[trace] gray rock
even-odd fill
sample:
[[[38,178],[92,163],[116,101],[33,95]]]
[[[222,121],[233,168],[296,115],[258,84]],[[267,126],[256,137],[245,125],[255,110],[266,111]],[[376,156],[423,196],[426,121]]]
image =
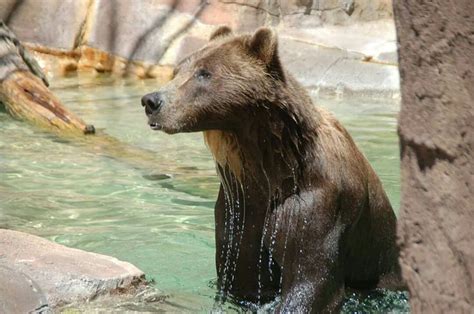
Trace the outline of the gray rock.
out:
[[[45,313],[49,312],[49,307],[45,296],[37,284],[29,277],[24,274],[13,269],[4,266],[0,266],[0,313]]]
[[[288,1],[280,1],[281,19],[285,22],[285,26],[296,27],[304,25],[310,26],[327,25],[347,25],[361,22],[362,21],[371,21],[392,17],[391,0],[324,0],[312,1],[290,0]]]
[[[290,72],[300,79],[305,86],[317,86],[334,64],[344,59],[359,59],[363,58],[360,54],[352,53],[339,49],[325,47],[307,42],[303,42],[296,39],[280,37],[279,40],[279,50],[281,59]]]
[[[398,93],[399,87],[399,75],[397,67],[393,65],[387,65],[362,61],[365,55],[336,48],[331,48],[287,38],[280,38],[280,52],[283,63],[292,74],[307,88],[314,90],[337,92],[388,94],[393,95]]]
[[[49,83],[41,68],[35,59],[23,45],[18,40],[11,30],[0,20],[0,61],[1,65],[0,70],[0,81],[2,81],[14,71],[21,70],[29,71],[39,77],[48,87]]]
[[[355,6],[355,1],[353,0],[341,0],[341,4],[344,11],[350,16],[354,12]]]
[[[98,296],[113,293],[131,294],[144,286],[144,273],[129,263],[107,256],[66,247],[39,237],[15,231],[0,229],[0,266],[6,266],[24,274],[36,282],[44,293],[51,308],[75,302],[90,300]]]
[[[84,43],[89,46],[105,51],[124,58],[157,63],[162,53],[162,44],[163,38],[166,34],[163,31],[164,24],[167,22],[167,16],[171,9],[169,6],[157,4],[155,1],[143,1],[125,0],[121,1],[111,0],[97,0],[93,9],[95,12],[91,15],[90,26],[90,30],[85,37]]]
[[[375,59],[376,60],[385,63],[396,65],[398,64],[398,55],[396,51],[393,51],[389,52],[383,52],[376,56]]]
[[[368,93],[382,95],[393,95],[398,93],[399,89],[399,75],[398,68],[393,65],[384,65],[347,59],[342,59],[334,64],[327,70],[325,75],[320,81],[318,87],[332,89],[335,87],[342,92],[358,93],[361,94]]]
[[[189,55],[201,48],[208,43],[208,40],[206,39],[201,38],[193,36],[186,36],[181,40],[179,48],[177,49],[176,58],[175,64],[176,64]]]
[[[207,42],[209,35],[216,24],[227,24],[237,32],[250,32],[263,25],[274,27],[279,32],[283,62],[306,87],[329,89],[349,89],[353,91],[379,91],[385,88],[391,93],[398,89],[398,74],[395,68],[388,65],[396,65],[396,39],[391,10],[391,0],[332,0],[302,1],[214,0],[206,2],[204,9],[199,11],[199,1],[139,0],[52,1],[40,0],[24,0],[10,17],[10,23],[20,40],[36,43],[53,48],[62,48],[83,45],[97,49],[98,53],[83,53],[77,62],[78,68],[82,66],[108,71],[121,70],[125,67],[119,62],[113,67],[114,56],[135,61],[145,66],[156,65],[167,67],[174,66],[185,56]],[[7,18],[13,7],[14,0],[6,0],[0,4],[0,16]],[[111,55],[101,56],[102,51]]]
[[[49,47],[71,50],[75,47],[76,38],[80,35],[81,26],[85,22],[88,6],[88,1],[66,0],[26,0],[22,1],[14,0],[2,0],[0,3],[0,18],[4,20],[21,41]]]

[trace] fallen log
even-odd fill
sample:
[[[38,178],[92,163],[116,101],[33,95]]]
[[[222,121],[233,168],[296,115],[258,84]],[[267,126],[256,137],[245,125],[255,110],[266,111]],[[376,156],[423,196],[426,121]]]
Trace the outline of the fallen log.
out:
[[[66,133],[90,134],[95,132],[94,126],[86,124],[86,123],[63,105],[48,88],[48,82],[36,60],[32,57],[15,36],[4,23],[0,21],[0,101],[5,106],[5,110],[13,117],[20,120],[24,120],[42,128],[49,129]]]
[[[6,111],[13,117],[20,120],[25,120],[39,127],[52,129],[56,131],[74,133],[90,134],[95,132],[94,126],[87,124],[64,106],[50,90],[45,86],[41,80],[30,72],[22,71],[16,71],[3,80],[0,86],[0,100],[5,106]]]
[[[54,134],[64,140],[69,141],[75,145],[82,145],[86,150],[124,162],[136,168],[148,171],[157,170],[157,165],[174,168],[176,164],[172,161],[167,162],[161,157],[158,163],[155,152],[131,146],[103,132],[96,133],[94,126],[87,124],[64,106],[61,102],[48,88],[49,84],[39,65],[4,23],[0,20],[0,102],[5,106],[5,110],[15,119],[22,120]],[[84,136],[84,134],[96,134],[93,136]]]

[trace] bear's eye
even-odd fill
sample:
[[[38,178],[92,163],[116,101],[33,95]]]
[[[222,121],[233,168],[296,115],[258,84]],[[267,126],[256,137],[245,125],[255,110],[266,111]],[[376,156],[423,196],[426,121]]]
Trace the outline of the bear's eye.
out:
[[[204,69],[200,69],[194,74],[195,78],[196,78],[201,81],[203,80],[207,80],[211,78],[211,73],[208,71]]]

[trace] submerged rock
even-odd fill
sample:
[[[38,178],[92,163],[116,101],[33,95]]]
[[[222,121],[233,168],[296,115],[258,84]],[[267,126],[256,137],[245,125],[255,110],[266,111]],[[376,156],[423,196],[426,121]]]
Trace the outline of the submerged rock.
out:
[[[112,257],[66,247],[36,236],[20,232],[0,229],[0,279],[3,287],[5,282],[15,282],[11,287],[19,292],[15,297],[19,300],[32,300],[21,304],[12,304],[11,300],[5,300],[8,295],[0,294],[0,312],[3,306],[30,306],[32,310],[45,304],[41,302],[43,294],[51,308],[62,306],[67,304],[88,301],[104,295],[118,294],[131,295],[136,293],[145,287],[145,277],[143,272],[131,264]],[[11,271],[2,271],[3,267],[8,267]],[[31,283],[29,287],[27,279],[20,278],[31,278]],[[22,289],[22,285],[29,288]],[[19,308],[20,312],[24,312]]]

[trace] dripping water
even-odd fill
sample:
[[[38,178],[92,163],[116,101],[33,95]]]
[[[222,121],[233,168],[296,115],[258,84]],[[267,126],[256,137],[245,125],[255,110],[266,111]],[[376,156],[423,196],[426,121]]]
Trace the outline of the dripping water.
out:
[[[233,193],[232,188],[224,167],[223,175],[223,179],[222,183],[225,195],[227,200],[225,203],[225,239],[227,239],[227,248],[225,256],[224,269],[223,268],[221,287],[221,293],[225,299],[226,296],[229,290],[227,286],[227,282],[232,252],[234,231],[235,211]]]
[[[282,291],[284,274],[285,262],[286,253],[290,231],[292,230],[292,226],[294,210],[287,211],[288,214],[287,229],[284,242],[283,248],[282,259],[280,267],[280,278],[278,295],[281,295]],[[293,193],[297,194],[296,193],[298,189],[297,182],[296,174],[295,170],[293,166],[291,166],[287,163],[288,167],[291,169],[293,181]],[[298,213],[301,209],[301,203],[298,201],[299,206],[298,211]],[[282,158],[285,160],[286,162],[286,158]]]
[[[239,215],[237,219],[240,220],[240,205],[239,192],[238,194],[239,189],[239,187],[242,192],[242,218],[239,233],[240,231],[240,235],[239,240],[237,246],[235,261],[232,276],[232,282],[233,282],[235,278],[235,274],[237,271],[237,265],[239,258],[242,241],[245,229],[246,217],[246,206],[245,197],[246,199],[244,187],[240,181],[239,185],[236,181],[237,187],[236,185],[237,191],[237,207]]]
[[[274,215],[276,215],[275,223],[273,227],[271,237],[270,235],[269,256],[268,267],[270,274],[270,280],[273,280],[273,273],[272,269],[273,259],[273,250],[275,245],[277,233],[278,232],[280,215],[279,216],[277,212],[278,208],[278,195],[276,195],[274,199],[273,210]]]
[[[261,168],[264,175],[267,181],[268,189],[268,202],[264,218],[264,224],[261,239],[259,255],[258,266],[258,287],[257,304],[259,305],[261,304],[262,282],[262,263],[264,247],[264,241],[268,227],[268,225],[270,218],[268,214],[271,206],[271,187],[270,180],[262,163]]]
[[[231,217],[232,221],[232,230],[231,228],[232,236],[232,242],[230,245],[231,249],[228,255],[234,255],[234,251],[235,249],[235,256],[232,260],[233,260],[231,267],[229,271],[231,276],[228,291],[232,290],[233,285],[237,268],[238,257],[240,250],[240,240],[236,243],[236,247],[234,248],[234,237],[236,237],[239,232],[239,226],[238,222],[240,221],[240,210],[239,191],[239,187],[235,179],[230,175],[231,180],[231,184],[235,183],[235,199],[236,200],[232,199],[232,204],[234,215]]]
[[[304,238],[307,221],[306,217],[304,215],[303,224],[301,228],[297,225],[298,230],[301,230],[300,235],[301,233],[299,248],[297,252],[297,260],[301,262],[303,255],[304,257],[304,249],[303,251],[304,243]],[[301,211],[302,207],[301,202],[305,202],[302,198],[298,196],[297,198],[298,202],[298,216],[301,216]],[[300,278],[301,274],[301,264],[302,263],[298,262],[297,269],[297,278]]]

